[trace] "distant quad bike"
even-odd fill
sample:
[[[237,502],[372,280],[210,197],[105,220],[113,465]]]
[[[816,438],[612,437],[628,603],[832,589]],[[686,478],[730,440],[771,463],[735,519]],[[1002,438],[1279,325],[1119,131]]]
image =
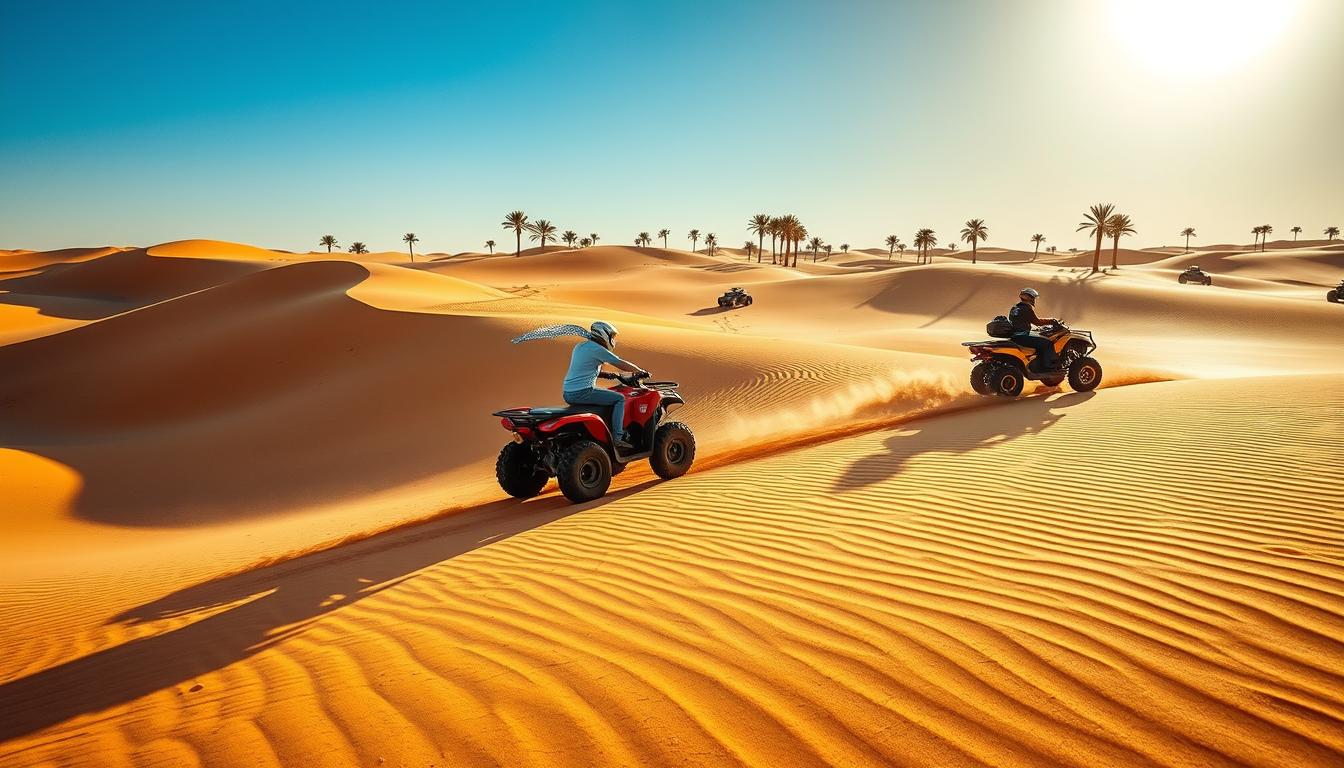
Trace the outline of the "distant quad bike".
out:
[[[752,305],[753,299],[745,290],[739,287],[733,287],[718,298],[718,306],[721,308],[734,308]]]
[[[1212,285],[1212,277],[1202,271],[1200,267],[1196,266],[1190,266],[1178,276],[1178,282],[1182,284],[1192,283],[1198,283],[1208,286]]]
[[[1059,386],[1066,378],[1075,392],[1093,391],[1102,381],[1102,368],[1099,362],[1089,355],[1097,348],[1090,331],[1072,330],[1061,322],[1040,329],[1040,334],[1052,341],[1059,359],[1060,368],[1042,372],[1035,364],[1035,350],[1020,346],[1011,340],[1011,326],[1006,317],[1000,316],[986,326],[989,334],[999,338],[963,343],[970,351],[974,364],[970,376],[971,387],[982,396],[1018,397],[1023,390],[1026,380],[1034,380],[1051,387]]]
[[[1329,290],[1326,295],[1327,301],[1334,303],[1344,303],[1344,281],[1343,279],[1337,287]]]
[[[615,449],[609,424],[613,413],[611,406],[518,407],[495,412],[504,428],[512,433],[512,441],[502,448],[496,462],[496,477],[504,492],[521,499],[538,495],[550,477],[556,477],[562,494],[576,504],[599,498],[607,492],[613,476],[619,473],[631,462],[648,458],[653,471],[665,481],[681,476],[690,468],[696,453],[695,437],[685,423],[662,420],[669,409],[685,402],[672,381],[643,381],[648,375],[603,373],[599,377],[621,382],[613,390],[625,397],[625,429],[634,451],[623,455]]]

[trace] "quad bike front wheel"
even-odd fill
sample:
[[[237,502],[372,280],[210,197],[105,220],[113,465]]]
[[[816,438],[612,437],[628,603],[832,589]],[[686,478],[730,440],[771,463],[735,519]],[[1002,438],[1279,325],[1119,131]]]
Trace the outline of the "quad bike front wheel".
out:
[[[994,391],[985,379],[991,367],[989,363],[985,362],[981,362],[973,366],[970,375],[970,383],[974,391],[978,394],[984,396],[992,396]]]
[[[680,422],[669,422],[660,426],[655,433],[650,461],[651,467],[660,478],[667,480],[679,477],[688,471],[695,457],[696,445],[694,436],[688,426]]]
[[[1178,282],[1181,284],[1186,284],[1188,280],[1187,279],[1186,275],[1183,274],[1178,277]]]
[[[1016,397],[1021,394],[1025,383],[1025,377],[1021,371],[1011,366],[1003,365],[994,365],[986,372],[984,381],[987,388],[995,394],[1006,397]]]
[[[496,468],[497,481],[502,489],[511,496],[518,498],[530,498],[536,496],[548,481],[548,475],[544,468],[540,466],[534,453],[528,446],[510,442],[504,446],[497,457]]]
[[[1093,358],[1084,356],[1077,359],[1070,366],[1068,372],[1068,380],[1071,387],[1077,392],[1088,392],[1094,390],[1101,383],[1102,375],[1102,366]]]
[[[1327,301],[1333,303],[1339,303],[1340,299],[1340,293],[1337,289],[1333,289],[1328,291],[1326,295]]]
[[[611,460],[606,450],[596,442],[589,440],[581,440],[563,449],[557,461],[557,477],[561,491],[572,502],[581,503],[600,498],[608,491],[612,477]]]

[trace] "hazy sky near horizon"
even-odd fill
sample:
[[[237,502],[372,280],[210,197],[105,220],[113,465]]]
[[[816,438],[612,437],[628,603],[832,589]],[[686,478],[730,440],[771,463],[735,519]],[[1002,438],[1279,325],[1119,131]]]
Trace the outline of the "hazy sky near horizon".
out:
[[[316,249],[320,234],[398,251],[402,232],[417,232],[422,252],[480,250],[487,237],[513,247],[498,222],[513,208],[610,243],[629,243],[639,231],[671,228],[676,248],[692,226],[739,247],[753,212],[793,213],[826,242],[873,248],[892,232],[908,243],[917,227],[931,226],[946,243],[970,216],[987,219],[990,246],[1027,248],[1034,231],[1061,248],[1089,246],[1075,226],[1089,203],[1112,201],[1136,220],[1135,245],[1176,244],[1185,225],[1198,229],[1196,243],[1249,242],[1251,225],[1272,223],[1276,239],[1300,224],[1307,239],[1344,222],[1344,6],[1334,0],[945,0],[941,2],[418,3],[314,2],[0,2],[0,247],[48,248],[214,238],[295,250]]]

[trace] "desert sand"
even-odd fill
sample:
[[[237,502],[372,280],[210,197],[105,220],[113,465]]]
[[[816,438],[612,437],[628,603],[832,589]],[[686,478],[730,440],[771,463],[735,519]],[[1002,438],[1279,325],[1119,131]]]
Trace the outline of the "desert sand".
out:
[[[1344,311],[1323,297],[1344,274],[1344,245],[1337,242],[1120,250],[1121,270],[1089,276],[1091,255],[980,248],[980,263],[937,249],[929,266],[866,247],[787,270],[724,248],[718,255],[616,245],[497,254],[302,254],[203,239],[142,247],[0,251],[0,765],[71,765],[1338,765],[1344,746]],[[527,503],[506,498],[493,481],[493,457],[507,437],[491,410],[557,401],[569,344],[508,342],[537,325],[604,318],[619,325],[621,354],[681,386],[700,451],[691,474],[668,483],[632,466],[600,501],[572,506],[553,489]],[[1013,402],[972,394],[962,341],[976,339],[1025,284],[1042,290],[1041,312],[1096,332],[1106,383],[1093,394],[1040,388]],[[736,284],[755,295],[753,307],[721,312],[714,298]],[[1192,263],[1214,274],[1214,286],[1178,286],[1175,275]]]

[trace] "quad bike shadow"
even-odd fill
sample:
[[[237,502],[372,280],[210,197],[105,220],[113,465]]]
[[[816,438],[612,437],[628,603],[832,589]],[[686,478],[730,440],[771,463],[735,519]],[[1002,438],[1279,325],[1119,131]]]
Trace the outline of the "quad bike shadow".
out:
[[[839,491],[857,489],[882,482],[900,474],[911,460],[920,456],[934,454],[962,454],[1041,433],[1053,426],[1066,415],[1063,410],[1087,401],[1095,396],[1095,392],[1073,392],[1054,397],[1029,397],[1015,402],[1009,407],[998,407],[940,417],[932,417],[893,428],[891,435],[884,440],[886,450],[862,458],[852,463],[835,481],[834,490]]]

